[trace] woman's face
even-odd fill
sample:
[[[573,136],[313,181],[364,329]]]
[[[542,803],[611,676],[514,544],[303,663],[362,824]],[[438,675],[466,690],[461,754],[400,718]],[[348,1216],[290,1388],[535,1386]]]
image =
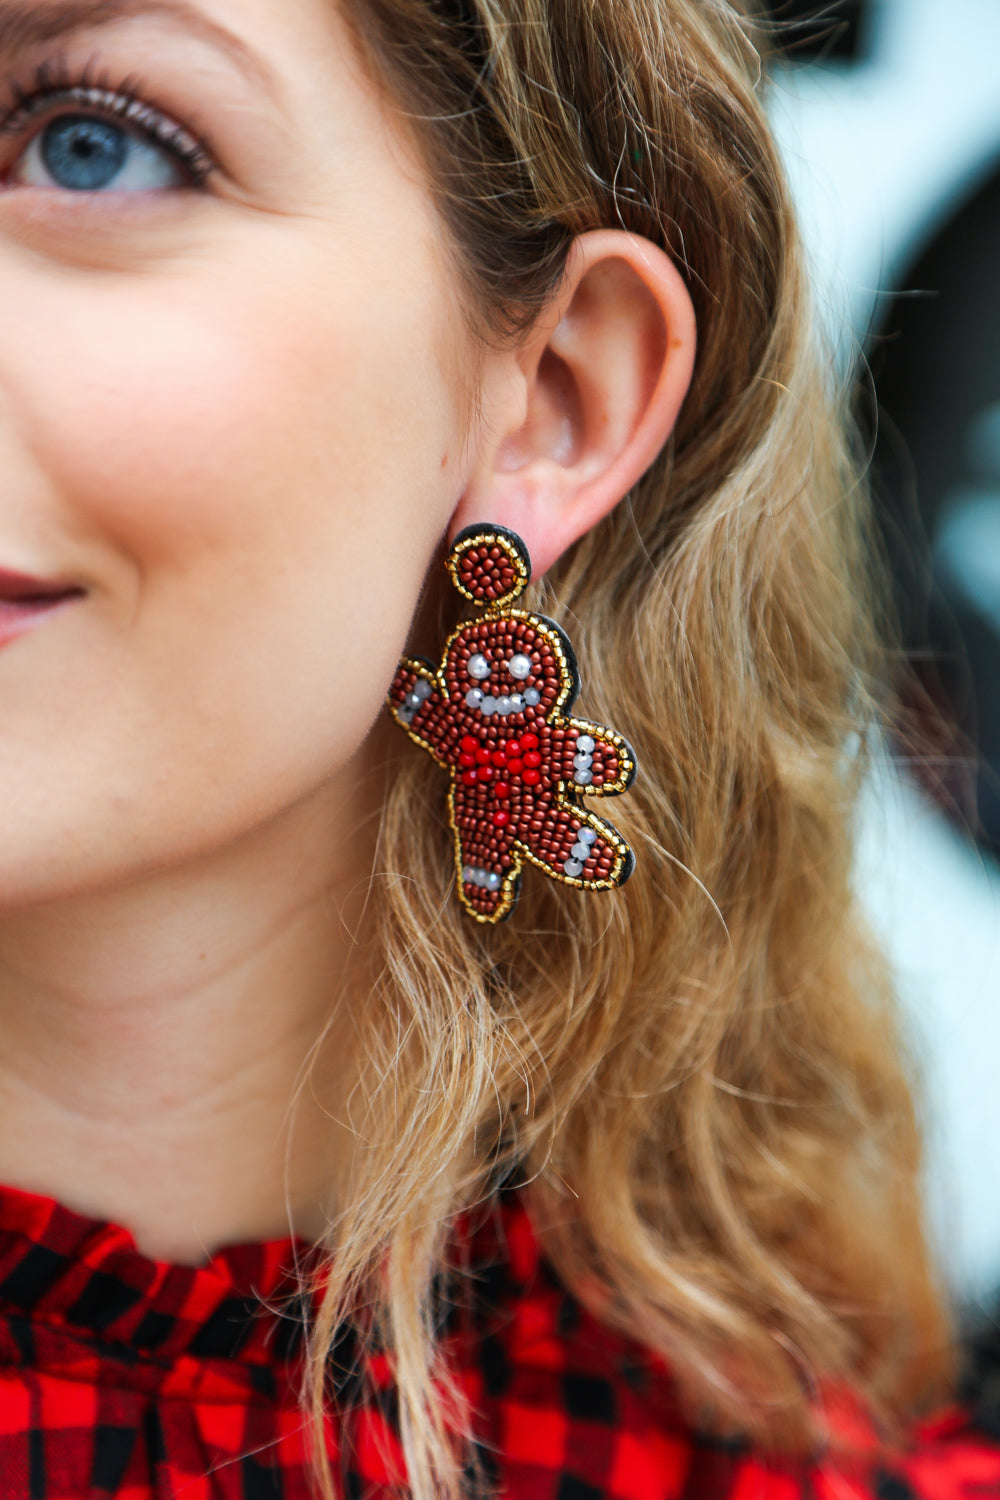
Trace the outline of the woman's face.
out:
[[[96,886],[195,856],[334,788],[347,806],[365,769],[364,739],[381,706],[430,559],[461,491],[469,362],[436,217],[416,163],[395,135],[326,0],[0,0],[0,187],[0,804],[0,903],[23,902]]]

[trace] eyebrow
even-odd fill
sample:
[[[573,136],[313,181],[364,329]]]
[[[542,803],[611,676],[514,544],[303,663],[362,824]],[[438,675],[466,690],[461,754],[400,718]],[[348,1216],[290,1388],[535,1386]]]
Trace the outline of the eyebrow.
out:
[[[90,30],[122,20],[142,16],[164,17],[172,19],[230,54],[241,68],[273,92],[275,80],[259,56],[237,35],[215,21],[189,0],[49,0],[41,5],[35,0],[0,0],[0,55],[7,55],[63,37],[78,31]]]

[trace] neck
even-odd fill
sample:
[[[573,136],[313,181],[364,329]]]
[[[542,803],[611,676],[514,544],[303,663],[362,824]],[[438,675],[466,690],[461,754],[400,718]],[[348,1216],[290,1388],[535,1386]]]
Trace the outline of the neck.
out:
[[[0,1180],[57,1197],[77,1211],[126,1224],[146,1254],[194,1263],[223,1244],[295,1233],[316,1239],[329,1220],[332,1188],[346,1164],[352,1138],[335,1120],[352,1086],[347,998],[363,982],[364,950],[358,940],[364,883],[359,877],[361,838],[341,838],[352,858],[331,857],[333,817],[313,802],[207,859],[107,891],[0,916],[0,1087],[5,1102],[0,1135]]]

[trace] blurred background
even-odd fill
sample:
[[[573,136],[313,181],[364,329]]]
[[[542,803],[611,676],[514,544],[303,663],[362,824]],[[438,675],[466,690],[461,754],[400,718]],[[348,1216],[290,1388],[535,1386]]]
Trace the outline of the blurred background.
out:
[[[912,675],[906,740],[881,747],[869,786],[857,878],[872,918],[892,957],[927,1088],[932,1223],[954,1288],[970,1313],[997,1304],[1000,1271],[1000,0],[770,0],[777,53],[772,69],[771,110],[797,201],[823,307],[840,362],[858,380],[859,416],[870,449],[873,486]]]

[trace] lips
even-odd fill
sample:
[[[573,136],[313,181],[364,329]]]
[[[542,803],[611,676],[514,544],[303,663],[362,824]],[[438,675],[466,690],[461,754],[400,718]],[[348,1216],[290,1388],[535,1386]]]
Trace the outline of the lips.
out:
[[[80,587],[62,580],[48,580],[6,570],[0,569],[0,645],[4,644],[52,612],[83,596],[84,592]]]
[[[77,586],[59,581],[52,582],[22,574],[0,569],[0,602],[29,606],[45,607],[73,595],[78,595],[83,592]]]

